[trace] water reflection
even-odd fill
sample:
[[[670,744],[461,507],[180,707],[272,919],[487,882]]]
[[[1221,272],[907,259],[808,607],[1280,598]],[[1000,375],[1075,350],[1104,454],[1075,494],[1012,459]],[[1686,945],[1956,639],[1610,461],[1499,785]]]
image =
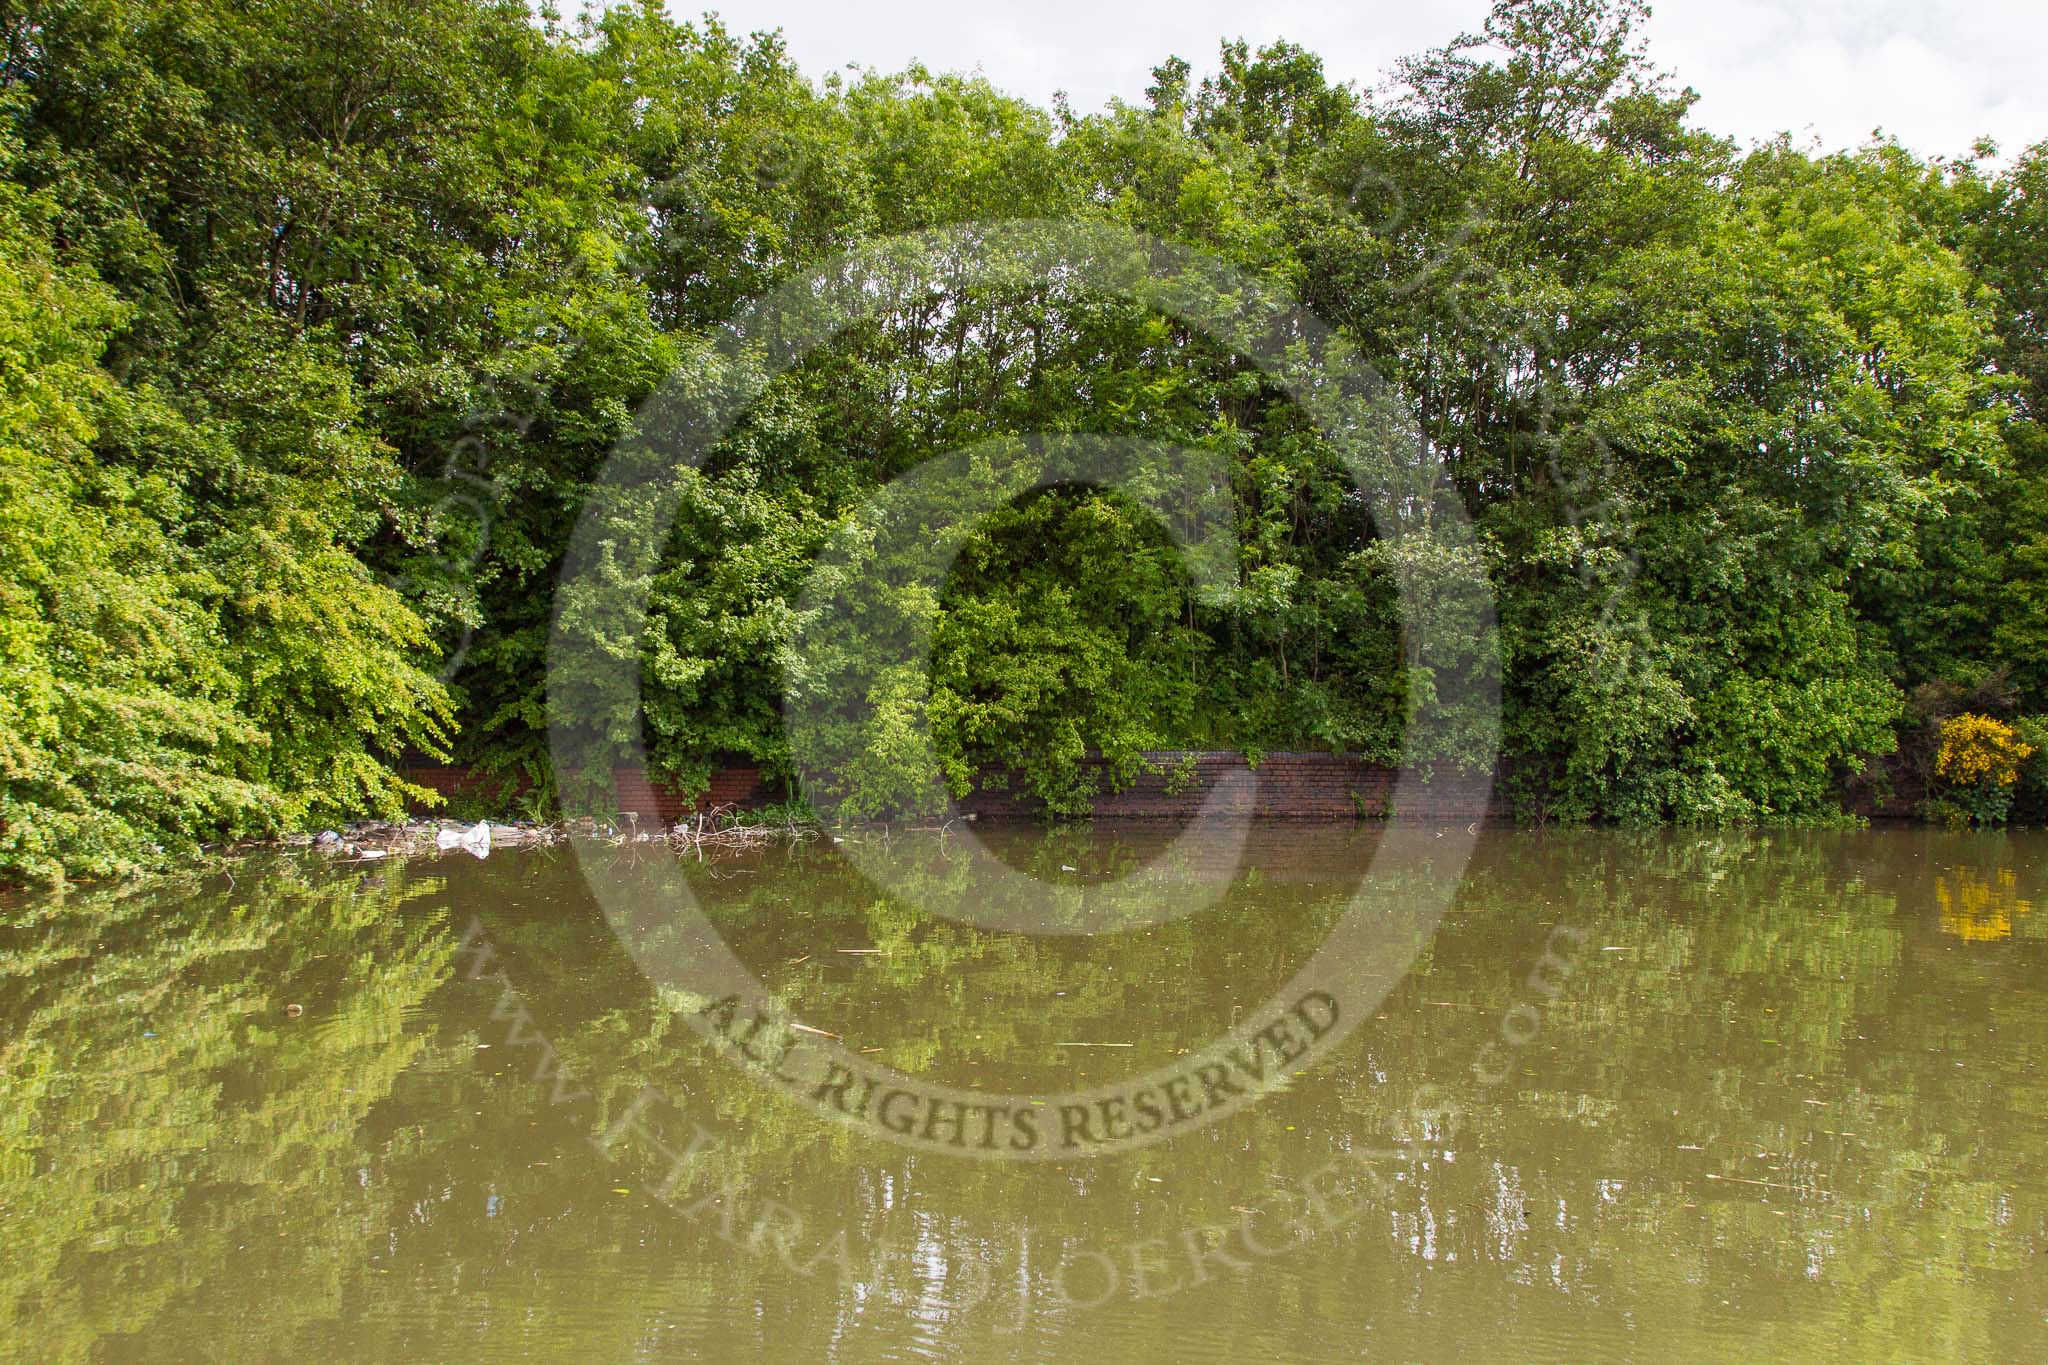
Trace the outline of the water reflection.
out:
[[[245,870],[234,890],[176,885],[13,906],[1,959],[0,1200],[6,1246],[0,1316],[7,1340],[48,1360],[143,1351],[166,1323],[207,1323],[204,1337],[270,1343],[338,1318],[360,1276],[366,1232],[390,1217],[389,1201],[370,1176],[392,1150],[369,1119],[406,1075],[449,1064],[418,1010],[447,975],[448,939],[418,905],[441,897],[445,884],[424,871],[354,880],[278,866]]]
[[[1941,929],[1967,941],[1978,942],[2003,940],[2011,937],[2015,918],[2032,912],[2032,903],[2017,896],[2017,876],[2010,868],[1999,868],[1988,880],[1967,865],[1937,876],[1936,894],[1941,913]]]
[[[0,955],[0,1224],[7,1245],[0,1322],[11,1345],[43,1358],[217,1355],[650,1358],[767,1350],[841,1359],[1402,1356],[2017,1356],[2038,1347],[2048,1306],[2048,1092],[2038,1075],[2048,1036],[2038,837],[1878,833],[1786,836],[1503,834],[1483,838],[1453,908],[1392,995],[1332,1057],[1243,1113],[1149,1149],[1040,1165],[947,1160],[827,1122],[724,1061],[677,1018],[609,930],[570,859],[543,851],[341,868],[279,861],[223,881],[10,905]],[[1203,1042],[1287,979],[1340,914],[1376,840],[1374,831],[1256,829],[1243,867],[1218,867],[1215,908],[1099,938],[1010,936],[934,919],[868,883],[826,843],[681,868],[734,952],[807,1020],[898,1068],[959,1088],[1054,1090],[1099,1084]],[[1004,860],[1047,875],[1107,878],[1149,856],[1142,835],[1012,836]],[[935,839],[888,849],[896,872],[957,893],[958,864]],[[545,1037],[575,1089],[534,1077],[536,1050],[522,1030]],[[480,927],[505,976],[471,971]],[[1552,945],[1568,948],[1569,972],[1531,978]],[[649,1189],[696,1143],[666,1203]]]

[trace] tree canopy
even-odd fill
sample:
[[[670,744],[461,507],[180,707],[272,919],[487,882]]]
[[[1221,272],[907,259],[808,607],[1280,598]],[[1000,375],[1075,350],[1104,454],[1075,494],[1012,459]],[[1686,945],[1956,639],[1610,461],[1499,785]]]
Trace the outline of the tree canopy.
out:
[[[1693,122],[1693,99],[1643,52],[1640,0],[1499,0],[1485,25],[1363,87],[1295,45],[1224,43],[1214,75],[1164,59],[1141,103],[1041,110],[976,79],[922,70],[806,77],[774,37],[673,20],[652,0],[562,18],[511,0],[24,0],[0,25],[0,876],[46,879],[143,867],[204,842],[404,806],[407,755],[454,755],[550,787],[546,661],[550,631],[602,633],[602,611],[556,600],[571,529],[634,414],[734,311],[817,260],[898,233],[1019,218],[1114,225],[1193,247],[1302,300],[1389,383],[1461,497],[1499,604],[1502,779],[1527,818],[1647,823],[1839,821],[1854,794],[1931,764],[1942,721],[1969,711],[2020,723],[2048,709],[2048,148],[1928,158],[1889,141],[1827,154],[1781,139],[1746,151]],[[846,516],[931,457],[1022,433],[1108,433],[1220,462],[1235,549],[1228,592],[1204,592],[1153,509],[1082,482],[1038,488],[982,523],[929,608],[929,666],[894,677],[842,766],[850,812],[920,809],[988,780],[1021,782],[1061,814],[1087,810],[1094,752],[1125,773],[1155,750],[1332,748],[1395,760],[1408,716],[1471,661],[1414,657],[1393,599],[1401,549],[1360,516],[1338,453],[1270,377],[1163,311],[1050,276],[906,295],[776,378],[700,467],[675,473],[677,510],[633,657],[645,687],[592,718],[603,735],[643,726],[653,767],[687,786],[735,759],[794,773],[784,718],[805,576]],[[904,767],[893,723],[927,726],[934,765]],[[1461,739],[1427,755],[1447,768],[1491,758]]]

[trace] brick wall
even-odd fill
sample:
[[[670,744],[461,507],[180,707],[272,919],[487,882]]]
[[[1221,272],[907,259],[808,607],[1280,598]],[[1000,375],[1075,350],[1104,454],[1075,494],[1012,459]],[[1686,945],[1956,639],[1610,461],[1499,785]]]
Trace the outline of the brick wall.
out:
[[[651,780],[644,770],[636,768],[614,768],[614,779],[621,813],[636,814],[643,823],[667,827],[681,821],[685,816],[722,806],[755,807],[772,800],[757,769],[736,767],[714,770],[707,791],[694,802],[687,802],[674,790]]]
[[[1196,753],[1191,775],[1181,778],[1182,754],[1147,754],[1148,765],[1164,770],[1144,772],[1125,790],[1104,795],[1094,807],[1097,817],[1134,820],[1183,820],[1192,817],[1212,792],[1222,791],[1222,811],[1259,818],[1328,821],[1386,818],[1395,785],[1396,770],[1356,756],[1314,752],[1267,753],[1254,769],[1242,754],[1227,752]],[[1472,820],[1505,817],[1505,805],[1488,791],[1488,782],[1447,780],[1408,795],[1405,808],[1394,813],[1402,818]],[[1043,811],[1037,799],[1014,791],[983,789],[959,803],[961,811],[991,818],[1034,818]],[[1088,760],[1100,772],[1101,760]]]
[[[1386,818],[1395,782],[1395,770],[1354,756],[1311,752],[1266,754],[1255,769],[1237,752],[1196,753],[1191,774],[1177,782],[1183,755],[1164,752],[1145,756],[1159,771],[1147,771],[1123,791],[1104,794],[1095,807],[1099,818],[1138,821],[1181,821],[1191,818],[1213,791],[1224,791],[1222,811],[1259,818],[1333,822]],[[621,813],[636,815],[648,827],[667,827],[701,810],[728,805],[751,807],[776,799],[754,768],[736,767],[715,770],[708,791],[693,804],[637,767],[613,770]],[[1482,782],[1446,780],[1409,795],[1398,818],[1464,821],[1506,818],[1506,804]],[[989,819],[1035,819],[1043,813],[1040,801],[1015,791],[984,789],[959,802],[959,812]],[[405,769],[406,778],[445,795],[491,795],[488,781],[461,767],[419,766]],[[1099,773],[1101,760],[1087,760]]]
[[[400,768],[401,777],[413,784],[424,787],[445,797],[475,795],[488,798],[497,795],[516,795],[525,784],[517,782],[506,783],[486,776],[464,766],[414,764]]]
[[[736,767],[714,770],[708,790],[695,802],[686,801],[674,789],[655,781],[641,768],[614,768],[614,781],[621,814],[635,815],[647,827],[667,827],[698,811],[728,805],[752,808],[773,800],[756,769]],[[472,796],[486,800],[509,800],[525,788],[523,783],[503,784],[463,766],[416,765],[401,769],[405,779],[447,797]]]

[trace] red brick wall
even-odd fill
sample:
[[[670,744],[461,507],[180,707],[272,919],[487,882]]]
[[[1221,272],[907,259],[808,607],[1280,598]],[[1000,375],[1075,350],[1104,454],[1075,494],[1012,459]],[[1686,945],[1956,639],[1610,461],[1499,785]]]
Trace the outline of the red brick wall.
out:
[[[695,812],[725,805],[749,807],[765,804],[772,798],[762,783],[758,770],[751,768],[730,768],[714,770],[708,790],[695,802],[686,802],[674,789],[651,780],[642,768],[616,768],[613,773],[620,813],[636,815],[648,827],[666,827]],[[407,780],[443,795],[512,796],[523,790],[523,784],[513,783],[507,788],[467,767],[430,765],[406,767],[401,773]]]
[[[1172,793],[1167,788],[1183,757],[1173,752],[1146,756],[1161,771],[1145,772],[1125,790],[1106,794],[1096,803],[1096,816],[1109,819],[1176,821],[1191,818],[1218,783],[1236,775],[1236,788],[1223,810],[1259,818],[1328,821],[1386,818],[1395,780],[1395,770],[1354,756],[1310,752],[1266,754],[1255,769],[1238,752],[1197,753],[1191,778]],[[613,770],[621,813],[631,813],[648,827],[667,827],[698,811],[728,805],[751,807],[776,799],[755,768],[716,769],[707,792],[692,804],[636,767]],[[1459,821],[1506,817],[1505,803],[1482,782],[1446,780],[1410,796],[1399,818]],[[1042,814],[1041,802],[1016,792],[984,789],[959,802],[959,811],[993,819],[1031,819]],[[466,768],[423,766],[405,769],[408,779],[446,795],[488,792],[488,782]],[[1087,761],[1099,771],[1100,760]]]
[[[1222,810],[1261,818],[1333,821],[1386,818],[1397,775],[1392,768],[1355,756],[1315,752],[1268,753],[1254,769],[1242,754],[1227,752],[1196,753],[1192,776],[1176,791],[1168,791],[1183,759],[1177,752],[1145,755],[1157,771],[1144,772],[1125,790],[1104,795],[1094,806],[1097,817],[1139,820],[1182,820],[1192,817],[1218,784],[1237,775]],[[1403,818],[1472,820],[1505,816],[1506,807],[1484,782],[1446,780],[1418,793],[1408,793],[1407,807],[1395,813]],[[1017,792],[983,789],[960,802],[961,810],[993,818],[1029,818],[1041,813],[1041,802]],[[1099,771],[1101,760],[1088,760]]]
[[[696,802],[686,802],[673,789],[652,781],[642,768],[614,768],[614,780],[621,813],[636,814],[642,822],[667,827],[697,812],[723,806],[753,807],[766,804],[771,798],[756,768],[730,768],[714,770],[707,791]]]
[[[472,794],[485,795],[505,789],[504,784],[462,766],[415,765],[400,768],[401,776],[413,784],[424,787],[445,797]],[[510,791],[515,794],[524,787],[522,783],[510,783]]]

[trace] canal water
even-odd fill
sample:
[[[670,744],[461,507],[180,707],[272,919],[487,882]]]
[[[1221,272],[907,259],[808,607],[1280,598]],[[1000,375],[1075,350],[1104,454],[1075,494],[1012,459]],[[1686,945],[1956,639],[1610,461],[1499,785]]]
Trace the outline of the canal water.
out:
[[[1441,904],[1407,914],[1373,872],[1389,831],[1267,826],[1154,882],[1159,836],[1105,829],[990,834],[979,856],[939,832],[714,851],[562,847],[363,860],[272,854],[219,874],[5,901],[0,918],[0,1343],[34,1360],[1457,1360],[2042,1359],[2048,1344],[2048,839],[2036,834],[1499,832],[1480,835]],[[998,924],[992,886],[1042,887],[1046,921],[1025,933]],[[1329,962],[1332,941],[1378,945]]]

